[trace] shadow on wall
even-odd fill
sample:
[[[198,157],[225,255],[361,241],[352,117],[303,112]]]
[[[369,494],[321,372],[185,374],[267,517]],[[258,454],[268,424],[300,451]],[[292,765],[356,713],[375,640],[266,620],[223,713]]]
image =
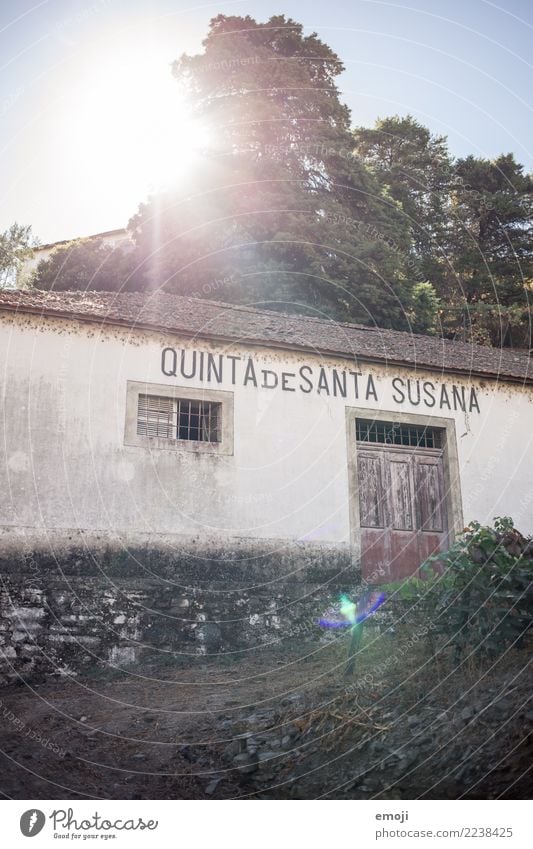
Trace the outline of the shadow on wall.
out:
[[[191,545],[174,551],[151,548],[121,550],[108,548],[99,553],[74,548],[59,558],[41,551],[0,558],[2,585],[0,613],[0,681],[5,684],[22,677],[27,680],[36,676],[63,675],[101,665],[106,667],[140,661],[154,652],[198,656],[243,651],[255,646],[277,644],[289,638],[316,639],[322,635],[315,618],[340,592],[353,590],[360,576],[348,549],[309,544],[285,544],[273,549],[247,548],[201,550]]]

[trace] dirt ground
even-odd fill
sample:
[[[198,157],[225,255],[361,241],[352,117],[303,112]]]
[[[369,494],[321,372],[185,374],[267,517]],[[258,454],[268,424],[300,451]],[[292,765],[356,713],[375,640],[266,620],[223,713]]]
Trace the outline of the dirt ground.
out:
[[[455,670],[420,654],[379,676],[368,675],[376,661],[371,648],[359,658],[354,678],[343,678],[346,641],[340,640],[296,646],[273,652],[259,649],[229,658],[157,659],[121,670],[97,669],[83,676],[60,678],[41,683],[23,682],[0,691],[0,714],[2,729],[0,791],[5,798],[51,799],[80,798],[298,798],[530,798],[533,760],[531,681],[527,650],[503,652],[501,657],[481,665],[465,662]]]

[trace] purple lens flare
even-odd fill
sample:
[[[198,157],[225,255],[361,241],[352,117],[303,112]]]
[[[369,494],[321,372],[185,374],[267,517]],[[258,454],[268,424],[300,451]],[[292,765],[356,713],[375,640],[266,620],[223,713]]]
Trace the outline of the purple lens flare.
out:
[[[321,627],[330,629],[341,628],[348,628],[353,627],[363,622],[377,611],[377,609],[386,601],[386,593],[374,594],[367,599],[367,605],[362,611],[358,609],[359,605],[351,601],[346,595],[342,595],[338,604],[329,609],[324,616],[317,620],[317,624]]]

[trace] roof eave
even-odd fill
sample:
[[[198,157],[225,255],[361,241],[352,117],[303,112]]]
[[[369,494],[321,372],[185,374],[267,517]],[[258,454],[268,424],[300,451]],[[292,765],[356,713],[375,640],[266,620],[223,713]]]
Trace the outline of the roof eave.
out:
[[[148,322],[132,322],[128,320],[42,307],[27,305],[0,303],[0,311],[19,312],[87,323],[97,323],[128,328],[134,328],[193,339],[214,339],[228,343],[242,342],[257,347],[272,347],[280,350],[289,351],[297,350],[313,354],[319,353],[331,357],[350,358],[345,351],[304,345],[300,343],[287,343],[274,340],[263,340],[252,337],[241,336],[237,341],[235,337],[213,332],[198,333],[183,329],[167,328]],[[504,372],[486,371],[453,367],[439,367],[422,361],[404,360],[393,357],[379,357],[353,353],[357,361],[378,365],[397,366],[404,368],[416,368],[438,374],[446,373],[482,379],[496,379],[515,384],[533,385],[533,374],[524,376],[509,375]]]

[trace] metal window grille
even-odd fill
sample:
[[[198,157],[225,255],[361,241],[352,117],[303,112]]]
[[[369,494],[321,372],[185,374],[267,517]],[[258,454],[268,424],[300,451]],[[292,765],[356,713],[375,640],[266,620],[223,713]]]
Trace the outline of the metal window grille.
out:
[[[388,422],[357,419],[356,424],[356,440],[364,443],[385,444],[398,446],[417,447],[437,449],[442,449],[442,433],[440,429],[415,425],[410,425],[397,422]]]
[[[138,400],[137,434],[143,436],[203,442],[220,442],[220,412],[221,404],[208,401],[181,399],[140,394]]]

